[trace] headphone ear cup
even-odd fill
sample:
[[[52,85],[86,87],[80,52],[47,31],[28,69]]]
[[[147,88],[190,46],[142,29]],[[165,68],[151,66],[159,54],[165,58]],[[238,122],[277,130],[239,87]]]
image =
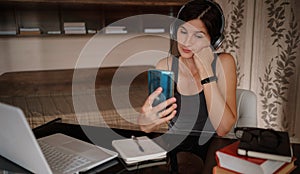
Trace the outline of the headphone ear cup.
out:
[[[212,45],[215,50],[217,50],[222,44],[224,40],[224,38],[225,38],[223,34],[221,34],[219,38],[212,44],[214,45]]]
[[[175,30],[175,22],[172,22],[170,26],[170,37],[173,41],[174,40],[176,39]]]
[[[210,3],[217,8],[221,15],[221,22],[222,22],[220,30],[220,35],[212,44],[213,48],[216,50],[221,46],[225,38],[225,36],[223,35],[225,24],[225,20],[224,16],[223,11],[219,4],[211,0],[205,0]]]

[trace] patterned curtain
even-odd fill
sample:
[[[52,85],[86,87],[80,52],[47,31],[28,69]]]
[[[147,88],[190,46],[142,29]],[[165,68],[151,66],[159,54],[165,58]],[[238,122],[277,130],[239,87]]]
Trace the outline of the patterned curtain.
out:
[[[257,97],[257,112],[258,126],[263,127],[289,131],[291,137],[295,137],[298,142],[300,139],[300,128],[295,126],[300,123],[300,118],[296,116],[300,111],[300,82],[299,77],[300,57],[300,17],[295,10],[300,8],[300,2],[296,0],[215,0],[222,6],[226,20],[225,27],[225,41],[222,47],[224,51],[229,52],[234,56],[236,60],[238,80],[238,88],[250,89],[256,93]]]

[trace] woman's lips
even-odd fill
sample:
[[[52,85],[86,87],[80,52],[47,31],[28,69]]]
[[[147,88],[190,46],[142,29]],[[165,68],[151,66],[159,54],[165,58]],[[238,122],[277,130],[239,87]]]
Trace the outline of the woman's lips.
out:
[[[183,52],[188,53],[192,52],[191,51],[191,50],[184,48],[182,48]]]

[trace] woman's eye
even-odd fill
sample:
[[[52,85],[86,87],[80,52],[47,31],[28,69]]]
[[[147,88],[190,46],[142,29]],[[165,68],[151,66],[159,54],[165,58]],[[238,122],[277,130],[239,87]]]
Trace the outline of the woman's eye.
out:
[[[202,38],[205,37],[201,34],[195,34],[195,37],[198,38]]]
[[[181,28],[180,33],[185,34],[187,34],[187,31],[186,31],[182,29]]]

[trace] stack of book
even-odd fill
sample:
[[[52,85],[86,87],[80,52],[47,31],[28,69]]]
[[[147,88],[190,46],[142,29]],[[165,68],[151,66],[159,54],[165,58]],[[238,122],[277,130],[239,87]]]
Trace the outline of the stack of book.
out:
[[[52,35],[57,35],[61,34],[61,31],[59,30],[53,30],[51,31],[47,31],[47,34]]]
[[[86,27],[84,22],[64,22],[64,30],[65,34],[86,34]]]
[[[127,28],[124,26],[108,26],[106,27],[105,28],[105,34],[126,34],[127,32]]]
[[[213,169],[213,173],[218,174],[230,174],[243,173],[248,174],[252,173],[259,174],[273,173],[280,174],[285,174],[289,173],[295,169],[296,167],[294,163],[296,159],[292,154],[292,150],[287,132],[281,132],[277,131],[279,140],[276,148],[272,148],[258,147],[258,145],[251,145],[251,142],[237,141],[220,149],[216,151],[216,157],[217,165]],[[252,138],[253,141],[258,141],[254,139],[256,138]]]
[[[96,34],[97,32],[97,30],[93,29],[88,29],[87,32],[89,34]]]
[[[124,139],[116,140],[112,141],[112,146],[117,150],[120,155],[122,159],[121,161],[124,165],[126,169],[130,171],[131,170],[139,169],[152,166],[166,164],[166,156],[167,152],[161,147],[151,139],[146,136],[141,136],[143,137],[135,137]]]
[[[23,27],[25,28],[21,27],[23,28],[20,28],[20,35],[40,35],[41,33],[40,28],[36,27],[28,28]]]
[[[16,35],[17,34],[16,30],[0,30],[0,35]]]
[[[158,33],[164,33],[165,31],[165,29],[163,28],[144,28],[144,33],[148,33],[152,34],[153,32],[153,34]]]

